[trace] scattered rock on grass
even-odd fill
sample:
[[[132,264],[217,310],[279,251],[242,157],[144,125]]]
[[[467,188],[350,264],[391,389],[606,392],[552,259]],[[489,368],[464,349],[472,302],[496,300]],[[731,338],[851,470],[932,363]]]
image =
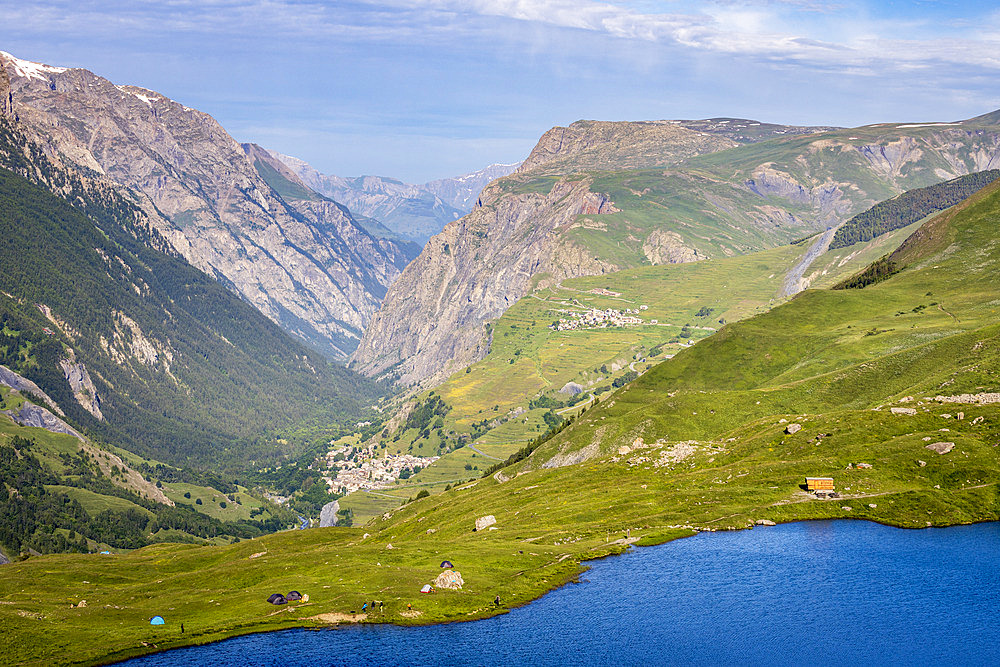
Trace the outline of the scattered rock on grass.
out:
[[[947,454],[949,452],[954,448],[955,444],[952,442],[937,442],[926,446],[926,448],[935,452],[941,455]]]
[[[892,414],[907,415],[913,416],[917,414],[917,410],[915,408],[899,407],[893,407],[889,409]]]
[[[794,434],[801,430],[802,426],[797,423],[790,423],[785,429],[785,434]]]
[[[490,526],[496,524],[496,519],[494,515],[487,515],[476,519],[475,526],[476,531],[483,530]]]

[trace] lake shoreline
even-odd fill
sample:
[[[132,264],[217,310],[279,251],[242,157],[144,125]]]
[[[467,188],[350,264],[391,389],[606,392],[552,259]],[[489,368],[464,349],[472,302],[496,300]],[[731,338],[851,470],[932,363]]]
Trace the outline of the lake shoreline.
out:
[[[359,622],[327,623],[307,618],[290,619],[280,627],[260,624],[254,626],[216,632],[194,638],[188,642],[150,650],[120,652],[91,664],[105,665],[122,664],[137,658],[183,649],[220,643],[238,637],[291,630],[335,630],[363,626],[389,626],[403,628],[418,628],[462,624],[504,616],[514,610],[525,607],[537,602],[547,595],[579,580],[590,568],[586,563],[608,560],[628,552],[631,546],[644,547],[655,547],[703,533],[726,533],[773,528],[774,526],[752,525],[743,527],[714,530],[692,530],[676,535],[653,535],[625,545],[615,545],[621,548],[574,560],[577,567],[574,573],[548,586],[529,599],[510,606],[473,610],[467,618],[457,618],[442,620],[397,619],[389,620],[373,620],[365,619]],[[914,532],[935,528],[943,529],[987,523],[1000,523],[996,518],[985,518],[979,521],[950,523],[930,526],[915,526],[867,518],[839,517],[835,518],[807,518],[775,523],[778,525],[817,523],[844,521],[869,523]]]

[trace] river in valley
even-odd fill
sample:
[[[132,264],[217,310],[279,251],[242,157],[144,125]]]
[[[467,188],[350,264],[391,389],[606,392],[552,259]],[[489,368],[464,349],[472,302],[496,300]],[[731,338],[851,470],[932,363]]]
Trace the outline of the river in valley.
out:
[[[1000,523],[936,529],[903,530],[860,521],[796,522],[735,532],[707,533],[591,563],[579,584],[570,584],[506,615],[481,621],[424,627],[360,626],[323,630],[290,630],[235,638],[210,645],[166,652],[127,662],[129,666],[232,665],[712,665],[790,665],[794,664],[863,665],[1000,665]]]

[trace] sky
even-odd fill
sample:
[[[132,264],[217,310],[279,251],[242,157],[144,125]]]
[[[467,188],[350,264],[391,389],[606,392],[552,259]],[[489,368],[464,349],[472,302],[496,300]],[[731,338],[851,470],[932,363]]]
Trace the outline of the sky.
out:
[[[57,66],[84,67],[119,84],[140,85],[213,115],[234,137],[305,159],[322,172],[346,176],[377,174],[416,183],[471,172],[494,162],[511,163],[523,159],[546,129],[581,119],[626,120],[739,117],[779,123],[850,126],[889,121],[949,121],[1000,109],[1000,7],[997,2],[836,0],[642,0],[607,2],[592,0],[395,0],[335,2],[314,0],[105,0],[0,0],[0,48],[21,58]]]

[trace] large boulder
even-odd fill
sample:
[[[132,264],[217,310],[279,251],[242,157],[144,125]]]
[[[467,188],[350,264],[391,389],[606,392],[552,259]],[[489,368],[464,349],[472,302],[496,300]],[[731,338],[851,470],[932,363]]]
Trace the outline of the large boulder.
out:
[[[324,505],[321,511],[320,518],[320,527],[332,527],[336,525],[337,517],[337,513],[339,510],[339,502],[335,500]]]
[[[476,531],[480,531],[485,529],[497,523],[495,516],[491,515],[487,515],[476,519],[475,526]]]
[[[441,589],[461,590],[464,583],[464,581],[459,571],[453,570],[447,570],[440,573],[434,581],[434,587]]]
[[[573,382],[567,382],[558,392],[562,394],[576,395],[581,393],[585,390],[580,384]]]

